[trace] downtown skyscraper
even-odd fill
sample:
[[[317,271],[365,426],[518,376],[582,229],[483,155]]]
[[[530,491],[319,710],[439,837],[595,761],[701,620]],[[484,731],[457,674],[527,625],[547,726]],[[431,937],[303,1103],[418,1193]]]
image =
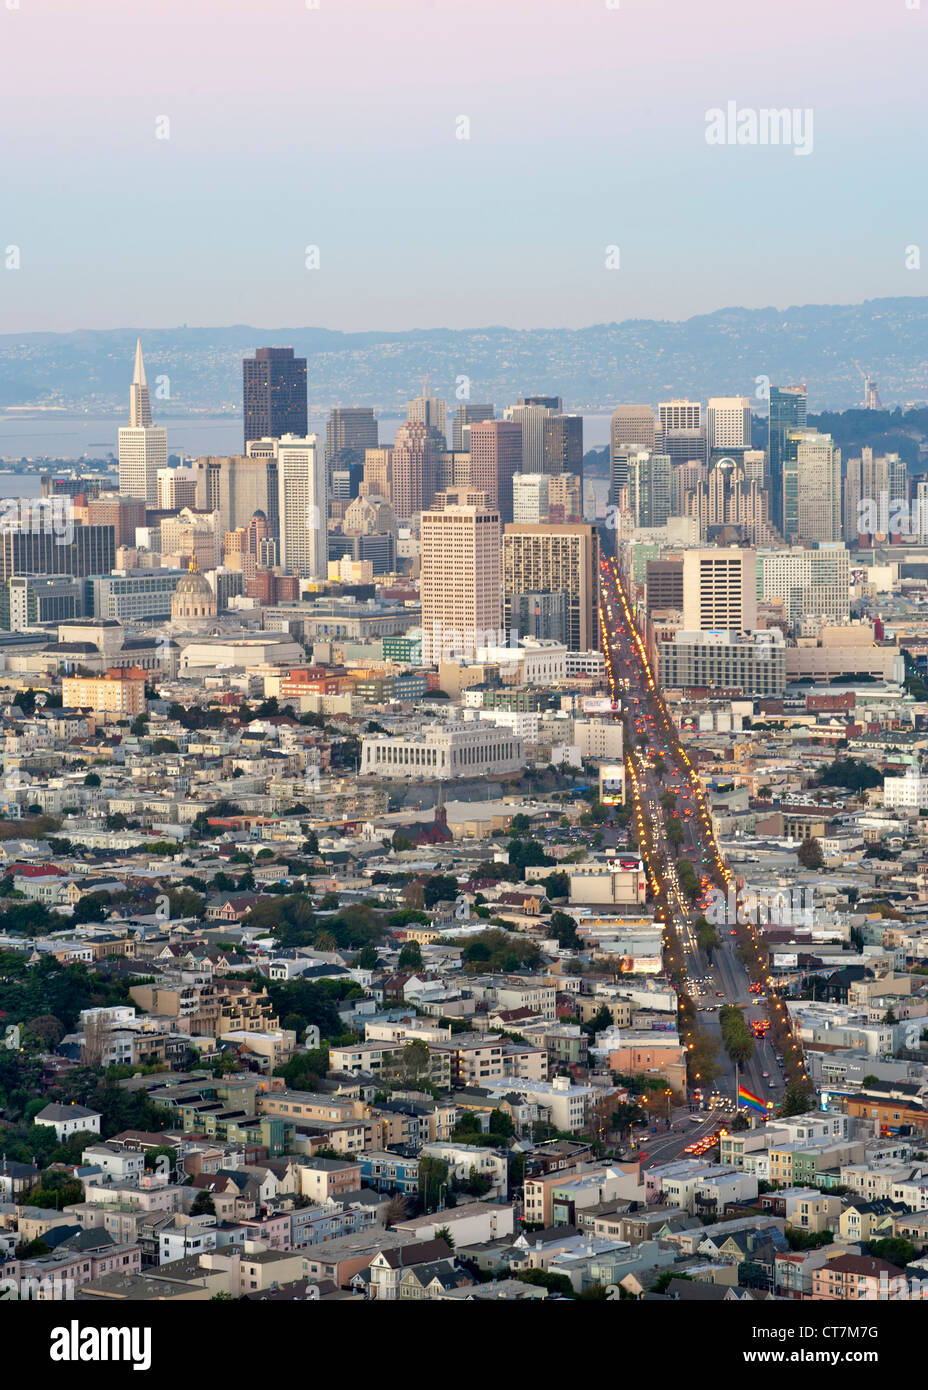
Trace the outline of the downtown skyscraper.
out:
[[[158,471],[167,467],[167,433],[165,429],[153,425],[149,393],[140,339],[137,339],[133,376],[130,391],[129,425],[118,430],[119,492],[124,496],[142,499],[149,507],[158,507]]]
[[[767,464],[770,487],[770,519],[783,535],[787,536],[787,520],[784,514],[785,499],[783,476],[788,434],[792,431],[804,430],[807,422],[807,393],[804,385],[800,387],[770,387]]]
[[[513,478],[519,472],[522,456],[522,431],[520,425],[512,421],[486,420],[470,424],[470,473],[472,486],[477,490],[485,492],[490,503],[498,508],[503,525],[513,520]]]
[[[318,436],[314,433],[304,438],[285,434],[277,443],[276,451],[278,467],[280,564],[289,572],[311,580],[324,580],[327,573],[327,484],[324,449]]]
[[[280,439],[285,433],[305,437],[308,426],[307,397],[307,364],[305,358],[296,358],[292,348],[257,348],[254,358],[243,359],[243,400],[244,442],[270,437]]]
[[[431,508],[421,512],[421,579],[423,659],[430,662],[453,658],[475,660],[478,649],[501,643],[501,522],[498,508],[483,490],[462,488],[438,493]]]

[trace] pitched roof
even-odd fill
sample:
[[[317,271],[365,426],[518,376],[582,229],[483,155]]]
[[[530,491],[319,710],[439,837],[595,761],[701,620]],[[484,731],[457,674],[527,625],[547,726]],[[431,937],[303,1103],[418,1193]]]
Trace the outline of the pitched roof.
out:
[[[449,1257],[452,1253],[451,1248],[444,1239],[434,1239],[427,1241],[414,1243],[379,1252],[390,1268],[396,1269],[425,1264]]]
[[[875,1257],[848,1255],[837,1257],[826,1264],[825,1269],[864,1277],[879,1278],[880,1274],[885,1274],[889,1279],[905,1275],[903,1270],[887,1261]]]
[[[55,1123],[74,1119],[89,1118],[96,1119],[100,1118],[99,1113],[75,1104],[64,1106],[52,1102],[34,1116],[34,1123]]]

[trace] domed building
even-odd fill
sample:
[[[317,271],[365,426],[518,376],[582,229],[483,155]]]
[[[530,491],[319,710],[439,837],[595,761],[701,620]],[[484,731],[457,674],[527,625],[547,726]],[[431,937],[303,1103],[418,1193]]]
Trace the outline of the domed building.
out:
[[[217,599],[205,576],[200,572],[195,556],[190,562],[187,575],[180,579],[172,597],[171,614],[172,624],[187,628],[199,628],[215,621],[217,614]]]

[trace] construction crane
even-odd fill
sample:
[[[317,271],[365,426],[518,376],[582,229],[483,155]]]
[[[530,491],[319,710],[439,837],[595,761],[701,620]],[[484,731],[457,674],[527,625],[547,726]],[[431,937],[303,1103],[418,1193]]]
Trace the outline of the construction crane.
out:
[[[863,408],[867,410],[877,410],[881,409],[879,394],[878,382],[873,379],[870,374],[860,367],[859,363],[854,360],[853,364],[860,373],[864,381],[864,391]]]

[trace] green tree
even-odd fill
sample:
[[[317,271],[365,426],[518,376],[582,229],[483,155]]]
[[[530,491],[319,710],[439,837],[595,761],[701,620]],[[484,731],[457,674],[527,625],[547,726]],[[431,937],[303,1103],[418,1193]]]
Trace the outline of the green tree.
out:
[[[408,969],[416,971],[422,968],[422,958],[421,949],[418,943],[414,941],[408,941],[403,946],[400,952],[398,963],[398,968],[402,970]]]
[[[175,1148],[169,1145],[159,1145],[145,1150],[145,1170],[153,1171],[157,1170],[162,1166],[158,1161],[162,1159],[166,1160],[171,1173],[175,1172],[177,1160],[177,1152]]]
[[[197,1194],[191,1207],[190,1212],[190,1216],[211,1215],[216,1215],[214,1200],[208,1189],[201,1189]]]
[[[819,870],[823,865],[824,861],[820,844],[817,837],[810,837],[801,841],[797,854],[797,858],[802,866],[811,870]]]
[[[431,908],[441,901],[455,901],[459,891],[457,879],[449,875],[434,875],[426,881],[423,887],[423,904],[426,909]]]
[[[392,1081],[404,1089],[419,1089],[430,1084],[433,1071],[432,1059],[427,1044],[416,1041],[409,1043],[390,1055],[389,1060],[385,1059],[381,1074],[385,1080]]]
[[[654,1283],[651,1287],[651,1292],[660,1293],[664,1293],[669,1285],[672,1281],[681,1279],[691,1281],[693,1277],[687,1274],[670,1270],[666,1270],[659,1275]]]
[[[868,1242],[869,1253],[876,1258],[885,1260],[901,1268],[913,1261],[918,1253],[913,1243],[904,1237],[888,1237]]]
[[[795,1228],[787,1228],[786,1237],[791,1250],[799,1251],[815,1249],[833,1243],[833,1233],[829,1231],[814,1232]]]
[[[202,917],[205,909],[205,898],[188,887],[182,886],[169,889],[168,894],[170,915],[172,919],[188,917],[197,918]]]
[[[28,1021],[29,1032],[37,1038],[45,1046],[52,1050],[59,1043],[64,1032],[63,1026],[58,1018],[50,1014],[42,1014]]]
[[[810,1099],[810,1088],[796,1081],[791,1081],[786,1087],[780,1105],[780,1113],[785,1117],[804,1114],[809,1109]]]
[[[24,1205],[47,1209],[52,1208],[61,1212],[66,1206],[82,1202],[84,1197],[83,1184],[62,1170],[51,1170],[45,1172],[38,1183],[26,1192],[22,1199]],[[86,1142],[90,1142],[95,1136],[88,1133],[85,1137]]]
[[[854,758],[836,760],[822,770],[819,779],[819,786],[846,787],[856,791],[883,786],[884,777],[878,770],[868,763]]]
[[[582,1031],[586,1032],[591,1038],[600,1032],[612,1027],[613,1023],[613,1016],[609,1007],[604,1003],[587,1022],[581,1025]]]
[[[720,1009],[719,1016],[723,1045],[729,1056],[733,1062],[742,1066],[754,1053],[754,1041],[741,1009],[727,1004]]]
[[[568,1276],[536,1268],[519,1271],[515,1277],[524,1283],[545,1288],[551,1293],[556,1293],[572,1299],[576,1297],[572,1284]]]
[[[369,942],[354,957],[352,961],[352,966],[357,969],[369,970],[373,970],[377,968],[379,959],[376,948]]]
[[[511,1117],[507,1112],[494,1108],[491,1112],[489,1119],[489,1132],[493,1135],[508,1138],[515,1136],[515,1127]]]
[[[550,923],[551,935],[557,940],[558,946],[562,949],[578,950],[582,948],[583,943],[576,930],[577,924],[573,917],[561,911],[556,911],[551,914]]]
[[[443,1160],[427,1156],[419,1159],[418,1188],[420,1202],[424,1211],[428,1212],[439,1203],[442,1186],[446,1187],[448,1183],[449,1168],[447,1163]]]
[[[569,897],[570,887],[569,875],[565,872],[557,871],[545,876],[543,880],[547,896],[549,900]],[[529,873],[526,877],[526,882],[533,882],[532,877]]]

